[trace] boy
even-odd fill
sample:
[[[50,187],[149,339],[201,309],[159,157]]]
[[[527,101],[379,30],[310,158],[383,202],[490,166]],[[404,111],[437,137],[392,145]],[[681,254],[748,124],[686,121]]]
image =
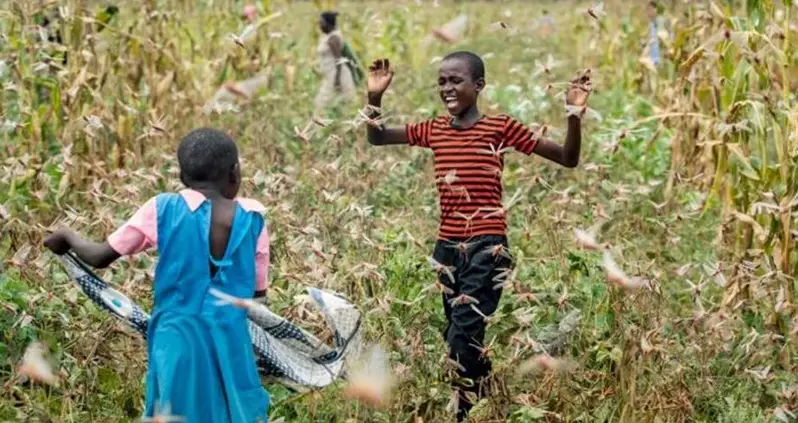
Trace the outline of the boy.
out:
[[[486,392],[483,383],[491,370],[491,362],[481,353],[485,332],[485,317],[495,313],[501,293],[501,283],[512,264],[507,250],[506,227],[502,197],[503,150],[513,148],[527,155],[534,153],[569,168],[576,167],[579,160],[581,137],[580,116],[569,116],[565,145],[561,145],[540,136],[508,115],[484,116],[477,109],[477,97],[485,86],[484,65],[480,57],[470,52],[455,52],[445,57],[441,64],[438,81],[439,94],[450,115],[400,127],[367,127],[367,138],[371,145],[409,145],[432,149],[441,209],[441,222],[433,259],[442,265],[453,269],[451,275],[444,272],[440,278],[443,289],[443,305],[448,324],[444,334],[450,349],[449,357],[458,363],[460,378],[473,380],[474,384],[454,383],[459,395],[457,420],[463,422],[472,406],[464,392],[471,391],[479,397]],[[380,59],[371,64],[367,82],[371,119],[378,118],[383,94],[390,84],[394,73],[387,59]],[[566,95],[566,103],[577,108],[585,105],[592,87],[589,74],[585,73],[572,80]]]

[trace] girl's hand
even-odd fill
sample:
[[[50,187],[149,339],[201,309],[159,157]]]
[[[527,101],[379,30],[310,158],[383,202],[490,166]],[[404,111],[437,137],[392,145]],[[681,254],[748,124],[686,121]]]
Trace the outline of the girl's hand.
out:
[[[62,255],[68,252],[71,248],[70,238],[71,236],[71,231],[64,229],[60,229],[52,234],[44,240],[44,245],[54,253],[57,255]]]
[[[388,59],[378,59],[373,62],[369,68],[369,74],[367,80],[368,96],[381,96],[389,86],[392,80],[394,73],[390,66]]]
[[[590,75],[591,73],[590,69],[584,70],[586,71],[581,72],[574,78],[570,82],[566,94],[566,104],[579,107],[586,105],[588,97],[592,91],[592,83]]]

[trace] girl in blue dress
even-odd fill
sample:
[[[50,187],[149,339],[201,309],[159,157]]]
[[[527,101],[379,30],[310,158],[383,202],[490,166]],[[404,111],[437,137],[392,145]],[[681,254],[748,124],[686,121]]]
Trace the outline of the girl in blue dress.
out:
[[[91,242],[68,230],[60,230],[49,237],[44,244],[58,255],[71,250],[86,263],[98,268],[105,268],[122,256],[156,248],[159,256],[154,278],[154,308],[148,331],[148,362],[145,417],[151,418],[167,413],[190,423],[241,423],[268,422],[269,397],[260,382],[244,309],[215,306],[216,300],[208,291],[213,288],[239,298],[264,297],[268,279],[269,241],[262,205],[254,200],[237,198],[241,180],[237,147],[231,138],[219,131],[203,128],[191,132],[181,141],[178,151],[181,181],[188,188],[177,193],[163,193],[153,197],[103,243]]]

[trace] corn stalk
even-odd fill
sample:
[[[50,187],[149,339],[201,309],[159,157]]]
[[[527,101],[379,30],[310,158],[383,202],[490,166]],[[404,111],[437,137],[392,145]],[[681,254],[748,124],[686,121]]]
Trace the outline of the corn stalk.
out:
[[[672,101],[684,112],[699,113],[711,117],[704,120],[668,122],[680,132],[673,145],[670,187],[679,173],[688,169],[711,176],[706,209],[718,201],[724,220],[719,239],[740,262],[756,260],[758,276],[774,273],[781,275],[768,288],[775,313],[794,309],[782,305],[793,303],[796,289],[793,277],[796,271],[796,256],[793,229],[798,193],[795,180],[796,158],[796,114],[798,110],[792,88],[797,82],[795,52],[789,41],[795,29],[789,0],[778,6],[769,0],[748,0],[744,2],[708,2],[706,8],[692,8],[682,20],[676,22],[672,58],[679,70],[678,97]],[[733,303],[738,295],[756,297],[744,277],[733,277],[726,303]],[[700,154],[689,154],[699,148]]]

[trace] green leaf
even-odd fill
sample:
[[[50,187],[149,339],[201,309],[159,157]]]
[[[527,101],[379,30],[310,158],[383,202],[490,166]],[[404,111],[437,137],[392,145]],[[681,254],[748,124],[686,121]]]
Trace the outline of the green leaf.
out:
[[[98,371],[98,378],[101,385],[105,391],[113,391],[117,389],[120,385],[120,379],[117,372],[105,367],[101,367]]]
[[[758,181],[760,180],[760,178],[756,171],[752,166],[748,157],[744,153],[740,147],[740,145],[736,143],[732,144],[726,144],[726,146],[733,154],[737,160],[738,163],[743,167],[743,171],[741,173],[750,179]]]
[[[528,419],[537,420],[541,419],[545,417],[548,411],[535,407],[524,407],[515,412],[516,417]]]

